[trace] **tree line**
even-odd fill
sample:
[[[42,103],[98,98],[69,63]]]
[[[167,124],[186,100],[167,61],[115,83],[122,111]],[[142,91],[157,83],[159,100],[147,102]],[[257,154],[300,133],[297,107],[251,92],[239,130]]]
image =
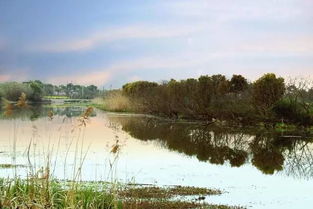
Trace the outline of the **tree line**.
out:
[[[223,75],[202,76],[197,79],[192,78],[178,81],[173,79],[167,82],[159,83],[144,81],[138,81],[125,84],[122,88],[121,93],[129,99],[133,111],[146,113],[160,115],[172,118],[182,118],[206,120],[211,121],[217,119],[238,121],[244,123],[250,123],[251,121],[274,122],[280,122],[278,121],[297,123],[301,125],[309,125],[313,124],[313,120],[312,113],[313,89],[304,82],[295,82],[286,84],[284,78],[278,77],[274,74],[268,73],[253,82],[249,82],[246,78],[241,75],[233,75],[231,79],[228,79]]]
[[[12,82],[0,83],[0,99],[3,98],[10,101],[17,101],[23,92],[27,96],[27,100],[34,102],[41,102],[45,96],[58,97],[64,97],[74,99],[92,99],[98,96],[100,91],[97,86],[93,85],[85,86],[77,85],[70,83],[66,85],[56,85],[40,82],[42,81],[36,80],[35,81],[19,82]]]

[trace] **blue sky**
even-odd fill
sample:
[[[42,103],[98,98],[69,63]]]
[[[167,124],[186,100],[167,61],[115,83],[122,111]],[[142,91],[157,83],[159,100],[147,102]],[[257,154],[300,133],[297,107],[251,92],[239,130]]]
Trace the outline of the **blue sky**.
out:
[[[106,87],[118,87],[127,82],[138,80],[160,81],[172,78],[181,79],[207,74],[224,74],[230,77],[233,74],[242,74],[252,80],[267,72],[273,72],[285,77],[292,76],[313,77],[313,0],[307,0],[185,0],[128,0],[112,1],[98,0],[88,1],[70,0],[36,1],[0,0],[0,82],[15,80],[19,81],[37,79],[57,84],[71,82],[83,84],[93,84]]]

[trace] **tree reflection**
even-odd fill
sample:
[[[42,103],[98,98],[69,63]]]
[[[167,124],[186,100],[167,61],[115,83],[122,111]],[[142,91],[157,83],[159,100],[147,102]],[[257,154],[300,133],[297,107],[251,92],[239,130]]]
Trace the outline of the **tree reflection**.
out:
[[[3,108],[2,112],[0,109],[0,119],[18,119],[29,120],[34,121],[40,118],[43,118],[48,117],[48,113],[51,111],[57,116],[76,117],[80,116],[84,111],[85,111],[86,107],[81,107],[69,106],[65,107],[49,106],[36,105],[32,105],[25,108],[14,108],[12,107],[11,109],[7,108]],[[95,111],[91,116],[92,118],[96,115]],[[7,116],[9,115],[10,117]]]
[[[313,155],[309,147],[312,140],[309,133],[303,132],[287,132],[283,133],[272,130],[249,128],[227,127],[222,128],[217,126],[192,123],[174,123],[147,117],[115,117],[111,116],[110,120],[115,122],[121,124],[123,130],[127,132],[133,137],[143,141],[154,140],[158,140],[165,148],[191,156],[195,156],[199,161],[203,161],[219,165],[228,164],[233,167],[240,167],[246,163],[250,163],[265,174],[273,174],[280,171],[285,170],[287,175],[304,176],[308,175],[313,176]]]

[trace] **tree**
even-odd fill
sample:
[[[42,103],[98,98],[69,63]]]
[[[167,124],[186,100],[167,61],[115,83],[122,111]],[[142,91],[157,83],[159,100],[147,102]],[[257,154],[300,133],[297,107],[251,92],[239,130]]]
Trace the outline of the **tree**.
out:
[[[253,84],[253,91],[252,96],[254,105],[262,114],[267,115],[269,111],[274,105],[276,103],[283,97],[285,90],[285,86],[284,79],[280,77],[277,78],[275,74],[270,73],[264,75],[256,81]]]
[[[82,90],[84,95],[82,95],[83,97],[88,99],[92,99],[96,97],[99,91],[98,90],[97,86],[93,85],[89,85],[89,87],[88,85],[85,89],[84,86]]]
[[[230,88],[231,92],[232,92],[236,93],[241,92],[247,89],[248,88],[248,84],[247,79],[240,75],[233,75],[230,81]]]
[[[46,96],[50,96],[54,95],[55,91],[55,86],[51,84],[43,84],[44,91],[44,95]]]
[[[216,75],[212,75],[211,78],[213,84],[214,94],[216,96],[220,96],[224,95],[229,92],[229,82],[224,75],[218,74]]]
[[[42,82],[38,81],[31,81],[30,80],[29,85],[32,90],[32,94],[29,96],[29,100],[37,102],[42,100],[43,94],[44,94],[43,87],[43,86]]]
[[[138,81],[134,82],[125,84],[122,88],[123,88],[123,92],[127,94],[129,96],[144,96],[153,88],[158,86],[158,84],[154,82],[142,81]]]

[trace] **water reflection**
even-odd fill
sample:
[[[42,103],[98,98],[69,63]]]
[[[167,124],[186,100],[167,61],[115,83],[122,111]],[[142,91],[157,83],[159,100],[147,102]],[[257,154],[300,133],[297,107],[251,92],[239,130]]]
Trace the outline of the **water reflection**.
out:
[[[53,112],[54,115],[63,116],[65,116],[69,118],[73,117],[77,117],[81,116],[84,111],[87,108],[83,106],[48,106],[38,105],[28,106],[25,108],[19,108],[11,104],[7,104],[4,108],[3,106],[0,116],[1,119],[24,119],[34,121],[40,118],[44,118],[49,116],[50,112]],[[95,117],[97,112],[93,112],[91,116],[91,117]]]
[[[280,132],[272,130],[251,128],[225,127],[220,127],[212,125],[208,126],[203,124],[189,123],[172,123],[149,117],[117,117],[113,115],[109,119],[121,125],[123,130],[128,133],[133,137],[145,141],[152,140],[156,140],[165,147],[171,150],[191,156],[196,156],[198,160],[207,162],[219,165],[228,164],[233,167],[239,167],[249,162],[265,174],[272,174],[284,170],[286,175],[309,178],[313,175],[313,154],[311,149],[313,138],[309,132],[302,131],[284,132]]]
[[[281,132],[272,130],[248,127],[224,127],[199,123],[175,123],[153,117],[129,115],[107,114],[108,120],[109,128],[120,126],[122,130],[126,132],[134,138],[144,141],[149,141],[153,140],[167,149],[190,156],[194,156],[200,161],[218,165],[228,165],[232,167],[240,167],[246,164],[251,164],[265,174],[283,173],[289,176],[293,176],[297,178],[309,178],[313,176],[313,159],[312,146],[313,138],[312,134],[308,131],[299,130],[290,132]],[[5,120],[12,119],[20,119],[34,121],[40,118],[48,118],[51,112],[56,116],[68,118],[81,116],[87,107],[59,106],[30,106],[23,109],[11,107],[2,111],[0,118]],[[96,117],[96,111],[92,113],[91,117]]]

